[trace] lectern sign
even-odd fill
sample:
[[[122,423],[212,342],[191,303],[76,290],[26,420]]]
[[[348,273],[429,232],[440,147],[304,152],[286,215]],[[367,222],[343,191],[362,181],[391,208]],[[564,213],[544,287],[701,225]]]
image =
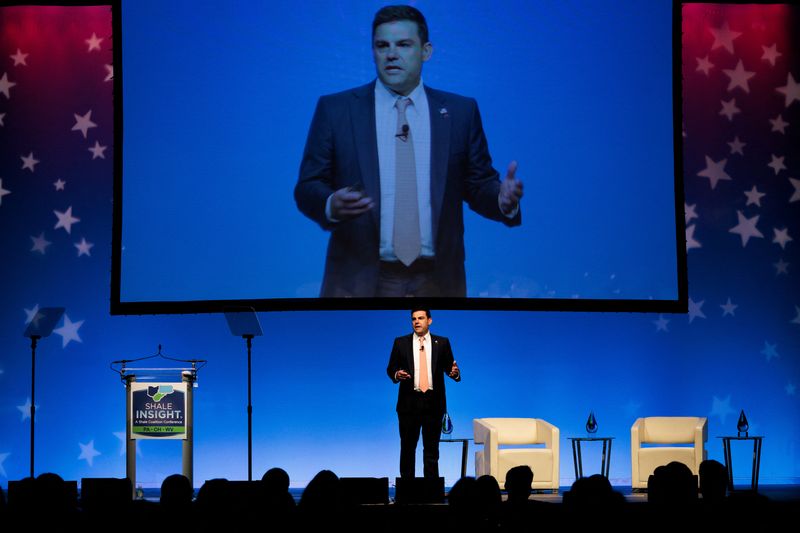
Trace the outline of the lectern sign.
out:
[[[186,439],[186,383],[141,383],[133,382],[131,386],[132,402],[131,425],[131,436],[135,439],[162,438]]]

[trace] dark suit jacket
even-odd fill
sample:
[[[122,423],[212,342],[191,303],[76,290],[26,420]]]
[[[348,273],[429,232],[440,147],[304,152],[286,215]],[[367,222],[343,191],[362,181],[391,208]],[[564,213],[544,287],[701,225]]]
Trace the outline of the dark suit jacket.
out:
[[[378,280],[380,229],[380,183],[376,133],[374,82],[364,86],[320,98],[309,131],[294,195],[299,210],[330,232],[321,297],[370,297],[375,295]],[[502,214],[498,205],[499,175],[492,165],[476,100],[425,87],[430,109],[431,153],[431,196],[432,230],[435,254],[435,277],[442,296],[466,296],[463,207],[465,200],[473,210],[486,217],[513,227],[521,223],[521,213],[510,219]],[[327,199],[335,190],[351,185],[362,185],[366,194],[377,203],[372,210],[354,219],[338,223],[329,222],[324,212]]]
[[[387,369],[387,373],[394,383],[399,383],[398,399],[396,407],[397,412],[403,414],[411,413],[416,404],[413,400],[414,390],[414,358],[413,354],[414,344],[414,333],[395,339]],[[430,362],[432,371],[433,387],[433,406],[441,417],[446,411],[445,375],[449,374],[453,364],[454,358],[448,338],[431,334],[431,351]],[[404,380],[396,380],[395,375],[398,370],[404,370],[411,374],[411,378]],[[454,381],[461,381],[460,372],[458,378]]]

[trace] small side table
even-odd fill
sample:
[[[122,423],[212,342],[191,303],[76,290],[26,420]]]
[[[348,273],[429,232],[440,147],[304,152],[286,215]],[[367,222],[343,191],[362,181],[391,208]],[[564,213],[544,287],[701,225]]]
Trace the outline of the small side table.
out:
[[[576,479],[583,478],[581,447],[581,443],[585,442],[602,441],[601,471],[601,475],[607,478],[609,477],[611,450],[612,441],[615,437],[568,437],[572,442],[573,459],[575,471]]]
[[[461,478],[466,477],[467,466],[468,448],[468,442],[474,439],[469,438],[441,438],[439,442],[459,442],[462,444],[461,467]]]
[[[760,466],[760,461],[763,436],[721,436],[723,447],[724,455],[728,478],[728,490],[734,491],[733,473],[731,453],[731,441],[753,441],[752,471],[751,476],[751,489],[757,492]]]

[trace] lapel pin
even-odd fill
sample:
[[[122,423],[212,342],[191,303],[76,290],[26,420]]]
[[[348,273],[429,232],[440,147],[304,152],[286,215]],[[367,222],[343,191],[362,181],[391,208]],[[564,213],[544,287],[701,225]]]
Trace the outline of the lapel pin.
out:
[[[448,116],[448,112],[447,108],[443,107],[439,109],[439,112],[442,118],[447,118]]]

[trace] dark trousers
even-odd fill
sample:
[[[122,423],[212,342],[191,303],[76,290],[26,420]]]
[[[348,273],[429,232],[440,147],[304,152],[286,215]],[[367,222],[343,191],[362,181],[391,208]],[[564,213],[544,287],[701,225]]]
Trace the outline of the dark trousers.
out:
[[[439,441],[440,437],[442,413],[435,412],[428,405],[432,397],[432,392],[425,393],[415,392],[415,409],[409,413],[398,413],[399,427],[401,441],[400,462],[400,473],[403,478],[415,478],[415,459],[417,445],[421,431],[423,442],[423,467],[424,477],[438,478]]]
[[[436,297],[441,296],[434,275],[434,262],[430,259],[420,258],[407,267],[399,262],[380,262],[379,278],[376,296],[381,297]]]

